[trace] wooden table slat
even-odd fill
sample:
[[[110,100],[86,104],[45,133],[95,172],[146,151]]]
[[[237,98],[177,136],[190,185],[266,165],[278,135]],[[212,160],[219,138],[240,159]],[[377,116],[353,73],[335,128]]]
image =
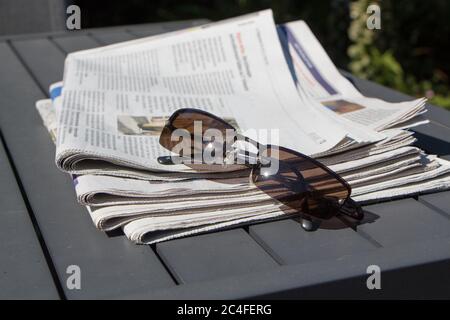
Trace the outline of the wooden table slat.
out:
[[[423,202],[432,206],[432,208],[441,213],[450,217],[450,191],[444,191],[446,192],[442,192],[421,196],[419,197],[419,201]]]
[[[125,299],[147,298],[152,299],[217,299],[274,298],[278,299],[289,298],[293,299],[306,298],[350,298],[359,299],[388,298],[412,298],[416,299],[445,298],[450,298],[450,277],[447,276],[450,265],[450,238],[439,238],[422,242],[404,243],[396,246],[363,252],[357,255],[348,255],[338,258],[326,260],[313,261],[306,263],[282,266],[277,269],[270,269],[202,282],[197,282],[149,292],[142,292],[126,293]],[[382,271],[381,290],[368,290],[366,284],[368,276],[367,269],[371,265],[378,265]]]
[[[131,33],[124,31],[120,32],[115,32],[105,33],[107,32],[93,33],[92,35],[97,41],[103,45],[108,45],[121,42],[132,40],[136,38],[136,36],[131,34]]]
[[[272,255],[280,264],[298,264],[343,257],[347,255],[357,254],[373,250],[377,248],[374,244],[363,238],[351,229],[330,230],[324,229],[320,229],[314,232],[308,232],[303,230],[298,222],[290,219],[286,220],[249,226],[250,235]]]
[[[358,227],[358,231],[362,231],[378,241],[384,247],[393,246],[405,243],[417,242],[439,238],[450,237],[450,220],[444,217],[435,211],[427,207],[418,201],[411,199],[405,199],[397,201],[372,205],[365,207],[365,211],[380,217],[372,223],[363,224]]]
[[[47,92],[50,85],[55,82],[62,80],[65,56],[57,46],[45,37],[44,39],[36,39],[28,40],[12,41],[12,45],[40,85],[41,89]]]
[[[210,280],[236,275],[276,268],[280,266],[242,229],[233,229],[231,230],[190,237],[157,244],[157,251],[158,253],[172,273],[180,283],[189,283]]]
[[[0,214],[0,299],[58,299],[59,296],[48,265],[29,216],[24,202],[13,172],[2,144],[0,142],[0,203],[1,203]]]
[[[56,37],[52,38],[54,42],[56,42],[58,46],[66,52],[71,52],[88,49],[94,48],[99,46],[98,42],[88,35],[75,35],[68,37]]]

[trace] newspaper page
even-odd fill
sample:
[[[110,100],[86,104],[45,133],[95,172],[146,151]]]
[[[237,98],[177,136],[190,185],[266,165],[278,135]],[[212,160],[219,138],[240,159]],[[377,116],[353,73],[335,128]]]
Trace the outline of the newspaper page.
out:
[[[295,21],[285,24],[281,28],[284,32],[288,46],[296,79],[297,87],[301,95],[307,94],[324,105],[328,109],[340,116],[353,122],[378,131],[410,120],[417,115],[424,112],[426,98],[398,103],[391,103],[378,99],[365,97],[354,87],[352,83],[342,76],[310,29],[304,21]],[[423,118],[419,123],[414,123],[414,125],[426,123]]]
[[[279,144],[307,154],[315,154],[332,148],[346,137],[346,132],[332,121],[323,118],[316,108],[300,100],[286,64],[278,38],[271,10],[257,13],[180,32],[176,32],[157,39],[142,40],[115,47],[111,50],[93,50],[71,54],[66,58],[61,110],[58,116],[58,128],[56,162],[59,167],[69,172],[74,164],[85,158],[107,160],[117,164],[146,169],[181,171],[189,169],[182,165],[166,166],[157,163],[157,157],[168,153],[159,146],[158,139],[161,128],[174,110],[183,107],[193,107],[209,111],[223,118],[234,122],[243,133],[252,128],[252,133],[260,130],[279,130]],[[270,142],[270,136],[254,137],[262,143]]]

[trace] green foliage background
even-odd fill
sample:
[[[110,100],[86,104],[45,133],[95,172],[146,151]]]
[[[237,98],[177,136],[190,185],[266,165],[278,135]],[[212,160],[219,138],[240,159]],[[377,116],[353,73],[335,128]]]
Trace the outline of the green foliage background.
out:
[[[359,0],[350,3],[350,11],[351,21],[348,31],[348,35],[351,42],[347,52],[350,60],[348,65],[351,72],[361,77],[366,78],[414,96],[427,96],[433,103],[450,109],[449,80],[450,69],[448,56],[449,42],[450,2],[445,0],[437,1],[404,1],[398,0],[382,1]],[[381,9],[382,23],[381,30],[370,30],[365,28],[367,16],[366,9],[370,3],[379,4]]]
[[[88,27],[202,18],[218,20],[272,7],[277,24],[304,18],[336,64],[343,69],[347,69],[357,76],[371,80],[414,96],[427,96],[433,103],[450,109],[449,79],[450,71],[449,53],[450,47],[450,0],[444,0],[320,0],[203,0],[199,1],[181,0],[129,0],[125,1],[115,0],[80,0],[75,1],[82,8],[82,23],[84,28]],[[367,10],[368,4],[378,4],[381,9],[381,30],[370,30],[366,28]]]

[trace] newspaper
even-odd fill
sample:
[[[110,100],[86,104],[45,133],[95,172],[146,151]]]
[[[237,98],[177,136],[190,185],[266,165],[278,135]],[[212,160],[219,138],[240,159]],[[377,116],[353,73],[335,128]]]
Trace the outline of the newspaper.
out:
[[[199,173],[183,165],[164,166],[156,161],[157,157],[168,154],[158,143],[160,130],[172,112],[180,107],[194,107],[209,111],[234,123],[241,132],[262,143],[275,143],[311,155],[344,178],[352,187],[352,198],[362,204],[448,188],[450,184],[450,164],[413,146],[415,138],[408,128],[426,123],[424,99],[395,104],[362,96],[350,82],[341,76],[304,22],[289,23],[277,30],[270,9],[256,13],[182,31],[79,52],[69,55],[65,63],[64,80],[49,87],[51,99],[37,101],[36,106],[56,146],[56,163],[59,168],[72,175],[78,201],[86,207],[96,227],[105,231],[121,228],[130,240],[137,243],[153,243],[188,235],[258,221],[281,218],[296,214],[295,210],[281,210],[281,204],[254,186],[247,171],[220,173]],[[362,108],[326,105],[334,99],[358,102]],[[258,135],[258,129],[271,129],[279,133],[275,137]],[[331,94],[324,82],[332,85],[336,92]],[[296,50],[299,42],[303,51]]]
[[[378,131],[400,125],[425,112],[425,98],[397,103],[392,103],[377,99],[363,96],[348,79],[342,76],[310,29],[304,21],[294,21],[280,27],[285,35],[291,57],[298,90],[305,95],[311,96],[337,115],[352,122]],[[415,125],[426,123],[424,118]]]

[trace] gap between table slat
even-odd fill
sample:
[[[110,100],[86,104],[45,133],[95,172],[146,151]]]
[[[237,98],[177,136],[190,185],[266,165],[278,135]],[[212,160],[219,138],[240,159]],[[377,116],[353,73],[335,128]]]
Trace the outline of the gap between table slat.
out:
[[[0,130],[0,202],[2,206],[0,210],[0,288],[0,299],[59,299],[65,297],[62,290],[44,240],[41,235],[40,230],[29,207],[25,202],[26,198],[14,171],[14,165],[10,160],[4,141],[3,135]]]

